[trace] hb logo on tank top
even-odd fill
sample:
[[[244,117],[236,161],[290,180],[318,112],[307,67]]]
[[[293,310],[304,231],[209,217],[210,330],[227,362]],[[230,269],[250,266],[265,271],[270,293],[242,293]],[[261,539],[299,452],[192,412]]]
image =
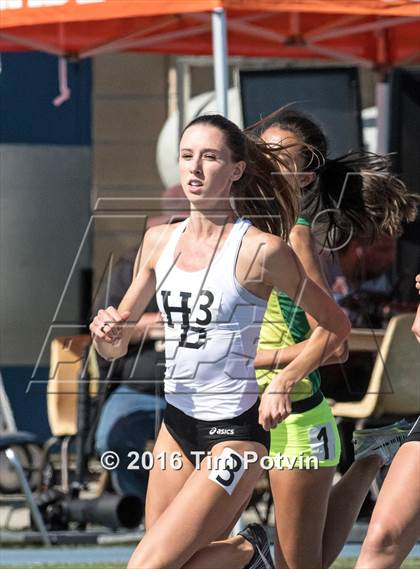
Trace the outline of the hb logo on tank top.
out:
[[[173,291],[162,290],[161,294],[166,317],[166,324],[173,329],[176,325],[181,330],[178,346],[186,348],[198,349],[205,345],[207,337],[207,328],[216,320],[221,298],[221,293],[211,291],[203,288],[195,299],[191,298],[193,293],[181,290],[174,293]]]

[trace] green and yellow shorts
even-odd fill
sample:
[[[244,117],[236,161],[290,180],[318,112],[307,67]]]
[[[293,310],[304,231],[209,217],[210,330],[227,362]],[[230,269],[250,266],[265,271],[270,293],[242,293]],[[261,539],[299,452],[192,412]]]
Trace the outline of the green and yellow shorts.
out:
[[[328,402],[323,397],[321,402],[309,410],[298,412],[293,412],[275,428],[271,430],[271,437],[270,456],[279,458],[283,467],[308,469],[312,468],[336,466],[340,460],[341,448],[337,426]],[[296,408],[302,402],[297,402]]]

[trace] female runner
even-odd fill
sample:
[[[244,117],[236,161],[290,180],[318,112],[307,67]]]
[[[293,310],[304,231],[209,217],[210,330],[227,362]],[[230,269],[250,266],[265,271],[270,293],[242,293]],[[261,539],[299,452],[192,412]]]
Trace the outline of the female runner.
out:
[[[392,569],[399,567],[417,541],[420,537],[420,415],[409,433],[407,439],[397,453],[383,484],[371,518],[367,535],[362,547],[361,553],[356,564],[356,569]],[[419,304],[412,330],[418,342],[420,343],[420,306]],[[416,278],[416,288],[420,291],[420,273]]]
[[[289,395],[295,384],[338,349],[349,333],[350,325],[342,311],[325,292],[305,277],[301,264],[281,237],[286,239],[297,215],[298,194],[292,183],[279,173],[280,159],[262,142],[256,142],[219,114],[198,117],[186,127],[181,139],[179,164],[182,188],[190,202],[191,216],[183,223],[150,228],[145,235],[133,281],[119,306],[99,311],[91,325],[96,348],[103,357],[115,358],[125,354],[130,336],[128,321],[136,323],[155,290],[165,325],[166,363],[165,388],[168,405],[154,451],[156,461],[150,475],[146,503],[146,533],[129,562],[129,569],[226,568],[223,559],[226,545],[217,541],[226,537],[241,513],[261,472],[259,460],[269,449],[269,430],[291,413]],[[299,303],[319,324],[301,353],[270,384],[259,403],[253,362],[260,328],[267,300],[273,287],[284,290],[292,297],[299,295]],[[236,557],[229,565],[230,569],[246,567],[254,554],[251,548],[238,548]],[[254,453],[257,462],[246,463],[246,451]],[[170,463],[176,452],[181,461]],[[238,218],[230,205],[233,197]],[[253,218],[253,225],[244,216]]]
[[[320,390],[320,373],[315,370],[296,384],[290,395],[293,412],[271,431],[271,455],[280,454],[289,458],[289,463],[301,464],[300,455],[318,458],[319,469],[274,469],[269,472],[274,501],[277,532],[276,567],[292,569],[316,569],[330,566],[341,550],[355,521],[372,482],[381,466],[389,463],[406,434],[403,423],[380,429],[369,429],[355,433],[355,462],[336,485],[332,486],[335,470],[340,458],[340,443],[334,417]],[[290,243],[309,277],[325,291],[331,294],[322,272],[311,226],[319,225],[318,221],[330,221],[327,242],[334,250],[347,241],[350,236],[372,240],[379,235],[398,235],[403,221],[413,220],[416,213],[416,198],[408,193],[403,183],[388,172],[386,159],[378,156],[354,154],[329,161],[326,137],[318,125],[307,115],[288,109],[283,109],[264,120],[262,137],[266,142],[285,146],[297,170],[303,194],[303,213],[290,233]],[[295,297],[273,290],[269,299],[255,362],[259,383],[264,388],[305,349],[311,333],[317,327],[317,320],[296,305]],[[347,355],[344,346],[341,354],[333,354],[326,364],[345,362]]]

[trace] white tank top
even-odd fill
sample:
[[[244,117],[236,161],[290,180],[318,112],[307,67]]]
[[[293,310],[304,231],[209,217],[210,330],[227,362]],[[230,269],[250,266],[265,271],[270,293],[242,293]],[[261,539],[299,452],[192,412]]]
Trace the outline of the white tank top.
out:
[[[183,271],[175,266],[175,250],[179,238],[189,222],[189,217],[174,230],[156,265],[157,301],[165,326],[165,352],[166,360],[165,383],[165,395],[168,402],[190,416],[203,420],[215,420],[232,418],[246,411],[257,401],[258,393],[254,365],[254,360],[261,326],[267,303],[241,286],[235,276],[236,261],[243,236],[251,224],[248,220],[238,219],[232,228],[221,249],[207,268],[197,271]]]

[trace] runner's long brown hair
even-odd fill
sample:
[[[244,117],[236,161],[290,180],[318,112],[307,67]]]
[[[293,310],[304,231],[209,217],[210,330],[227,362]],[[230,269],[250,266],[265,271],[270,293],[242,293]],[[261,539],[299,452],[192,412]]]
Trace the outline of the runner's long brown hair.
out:
[[[308,114],[285,107],[278,110],[251,127],[255,131],[262,134],[269,128],[277,127],[282,130],[292,132],[302,145],[298,147],[302,161],[301,169],[306,172],[315,172],[314,181],[305,187],[301,207],[302,213],[310,219],[324,211],[329,228],[327,232],[329,246],[337,246],[341,236],[349,234],[350,226],[354,237],[372,241],[380,235],[399,236],[402,231],[403,224],[414,220],[417,213],[418,196],[409,192],[403,182],[390,171],[390,157],[367,152],[353,152],[333,159],[329,158],[327,137],[320,126]]]

